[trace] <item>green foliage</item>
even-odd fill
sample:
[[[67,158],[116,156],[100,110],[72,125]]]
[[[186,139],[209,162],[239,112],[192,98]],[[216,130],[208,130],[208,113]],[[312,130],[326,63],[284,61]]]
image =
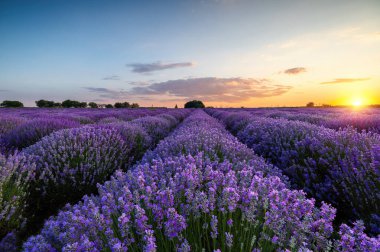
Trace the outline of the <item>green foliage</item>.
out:
[[[87,106],[87,102],[80,102],[79,105],[80,108],[86,108]]]
[[[131,106],[131,108],[139,108],[139,104],[137,103],[132,103]]]
[[[49,101],[41,99],[42,100],[35,101],[35,102],[38,108],[39,107],[43,107],[47,108],[56,107],[61,107],[62,105],[62,104],[57,102],[51,101]]]
[[[91,108],[98,108],[98,106],[95,102],[91,102],[87,105]]]
[[[139,108],[139,104],[135,103],[130,104],[129,102],[116,102],[114,105],[115,108]]]
[[[115,108],[129,108],[132,106],[127,102],[116,102],[114,105]]]
[[[105,108],[113,108],[113,105],[112,104],[109,104],[105,105]]]
[[[86,102],[82,102],[70,100],[66,100],[62,102],[62,107],[67,108],[85,108],[87,107],[87,103]]]
[[[24,107],[23,103],[19,102],[21,101],[16,101],[4,100],[0,105],[2,107]]]
[[[193,100],[191,101],[190,101],[186,103],[185,102],[184,108],[205,108],[205,106],[202,101],[197,100]]]

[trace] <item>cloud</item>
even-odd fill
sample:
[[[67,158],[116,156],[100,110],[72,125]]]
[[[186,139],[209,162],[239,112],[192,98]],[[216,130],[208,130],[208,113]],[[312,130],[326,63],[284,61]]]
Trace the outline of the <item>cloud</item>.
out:
[[[333,79],[335,80],[324,82],[319,83],[321,84],[333,84],[348,83],[364,81],[370,80],[370,78],[339,78],[337,79]]]
[[[175,63],[165,64],[161,62],[156,62],[154,63],[147,64],[137,63],[131,64],[127,64],[127,66],[132,68],[132,72],[139,73],[146,73],[155,71],[159,71],[169,69],[183,67],[190,67],[194,65],[192,62],[181,62]]]
[[[156,95],[158,96],[167,95],[171,97],[189,99],[198,99],[208,101],[231,102],[231,103],[244,101],[256,97],[256,98],[278,96],[287,92],[293,87],[279,84],[276,84],[269,80],[265,79],[254,79],[250,78],[246,79],[240,78],[224,78],[207,77],[203,78],[196,78],[172,80],[164,82],[156,83],[143,87],[135,87],[130,90],[130,94],[137,95]]]
[[[120,80],[120,76],[116,75],[110,75],[112,76],[107,76],[102,79],[103,80]]]
[[[283,72],[286,74],[296,75],[307,71],[306,68],[302,67],[298,67],[294,68],[287,69]]]
[[[84,89],[86,89],[92,92],[109,92],[112,91],[106,88],[102,88],[88,87],[84,87]]]
[[[0,89],[0,92],[8,92],[9,90],[4,89]]]
[[[121,90],[119,91],[106,88],[88,87],[82,87],[85,89],[91,92],[98,93],[100,98],[118,99],[126,99],[129,97],[129,93],[126,91]]]
[[[152,80],[148,80],[150,81],[126,81],[127,84],[134,86],[145,86],[149,85],[155,81]]]

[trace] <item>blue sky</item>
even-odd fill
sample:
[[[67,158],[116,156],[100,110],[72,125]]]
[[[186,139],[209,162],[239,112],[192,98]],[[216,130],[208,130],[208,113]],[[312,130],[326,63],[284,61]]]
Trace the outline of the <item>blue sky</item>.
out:
[[[359,99],[364,103],[380,103],[380,97],[373,92],[380,89],[380,14],[380,1],[329,0],[310,1],[306,0],[294,1],[202,0],[152,1],[55,1],[17,1],[0,1],[0,100],[9,99],[22,100],[25,105],[33,106],[36,99],[64,100],[73,99],[103,103],[128,100],[146,106],[155,105],[174,106],[190,99],[201,99],[213,106],[258,106],[303,105],[310,100],[319,103],[348,104]],[[297,69],[292,72],[286,69]]]

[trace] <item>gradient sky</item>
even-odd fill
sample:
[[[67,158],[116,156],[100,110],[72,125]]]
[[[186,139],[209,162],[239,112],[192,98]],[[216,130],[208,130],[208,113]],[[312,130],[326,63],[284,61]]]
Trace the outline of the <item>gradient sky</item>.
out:
[[[137,102],[144,106],[182,106],[185,100],[202,99],[207,105],[232,107],[283,106],[300,106],[312,101],[318,104],[350,104],[360,101],[364,104],[380,103],[380,0],[315,0],[273,1],[245,0],[107,1],[103,0],[71,1],[46,0],[8,1],[0,0],[0,99],[20,100],[27,106],[34,106],[34,100],[43,99],[59,101],[71,99],[101,103],[113,103],[117,101]]]

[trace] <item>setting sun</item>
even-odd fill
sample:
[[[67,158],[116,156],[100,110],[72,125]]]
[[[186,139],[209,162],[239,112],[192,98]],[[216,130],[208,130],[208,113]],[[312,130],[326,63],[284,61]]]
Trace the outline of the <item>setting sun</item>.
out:
[[[352,104],[353,106],[358,107],[362,106],[363,105],[362,100],[354,100]]]

